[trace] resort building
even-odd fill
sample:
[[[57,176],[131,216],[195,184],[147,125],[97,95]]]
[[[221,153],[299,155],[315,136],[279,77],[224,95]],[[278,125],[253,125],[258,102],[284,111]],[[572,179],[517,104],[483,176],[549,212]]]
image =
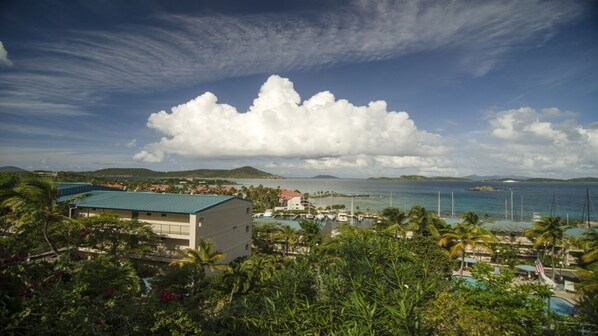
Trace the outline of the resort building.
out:
[[[197,249],[199,238],[209,239],[214,242],[217,249],[225,255],[223,262],[229,262],[239,257],[251,255],[252,217],[252,202],[231,196],[208,195],[169,194],[142,192],[104,191],[93,190],[84,192],[84,197],[77,198],[70,200],[64,200],[69,195],[63,195],[62,199],[70,204],[70,217],[82,217],[97,216],[103,213],[112,213],[126,219],[135,219],[150,224],[154,232],[161,236],[164,246],[172,252],[188,248]]]
[[[275,208],[275,210],[296,210],[303,211],[307,210],[309,206],[309,202],[307,198],[302,194],[298,192],[284,189],[280,191],[279,198],[279,202],[280,206]]]

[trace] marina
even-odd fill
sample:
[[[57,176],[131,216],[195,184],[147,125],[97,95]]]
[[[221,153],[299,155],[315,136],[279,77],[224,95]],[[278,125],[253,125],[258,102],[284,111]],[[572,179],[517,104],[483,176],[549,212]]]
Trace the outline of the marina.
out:
[[[519,222],[529,222],[542,216],[554,215],[571,221],[589,218],[593,224],[598,220],[595,205],[598,201],[598,183],[569,183],[515,182],[511,183],[499,182],[482,182],[498,190],[496,191],[471,191],[467,189],[480,184],[479,181],[456,182],[448,181],[373,181],[365,179],[325,179],[289,178],[276,180],[260,179],[238,179],[234,181],[240,185],[251,186],[278,187],[291,190],[298,190],[304,194],[309,194],[311,204],[317,209],[325,209],[334,205],[345,205],[344,211],[350,211],[352,202],[355,213],[377,213],[388,207],[395,207],[406,210],[418,204],[429,210],[438,212],[442,218],[454,218],[467,211],[475,211],[484,220]],[[332,191],[334,195],[341,194],[345,196],[316,197],[317,192]]]

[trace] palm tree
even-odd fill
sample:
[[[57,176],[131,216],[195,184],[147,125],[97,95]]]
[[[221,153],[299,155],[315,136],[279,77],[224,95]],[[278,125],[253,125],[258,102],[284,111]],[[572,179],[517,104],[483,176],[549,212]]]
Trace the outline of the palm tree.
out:
[[[468,212],[462,214],[459,216],[463,219],[463,223],[470,225],[477,226],[475,227],[480,227],[486,222],[478,220],[480,219],[476,212],[472,211],[468,211]]]
[[[482,225],[486,223],[485,221],[480,221],[478,214],[474,211],[468,211],[464,213],[459,216],[464,220],[462,222],[467,225],[470,225],[478,228],[482,233],[487,234],[491,234],[490,231],[482,227]],[[477,251],[474,251],[474,258],[475,256],[475,252]]]
[[[215,245],[213,242],[207,239],[200,239],[198,242],[198,249],[187,249],[180,253],[181,259],[171,262],[170,265],[182,267],[186,264],[192,264],[201,267],[204,271],[207,269],[213,270],[214,269],[228,269],[228,265],[222,264],[217,264],[217,262],[224,258],[224,254],[216,250]]]
[[[243,261],[240,266],[240,270],[246,274],[250,284],[250,287],[254,287],[256,285],[260,285],[264,283],[273,276],[277,266],[277,259],[274,255],[259,254],[257,255],[251,256]]]
[[[407,218],[408,223],[411,225],[415,232],[415,233],[426,236],[432,236],[437,237],[439,234],[437,226],[444,226],[441,219],[434,213],[426,211],[425,207],[419,206],[413,206],[409,212]]]
[[[582,257],[582,261],[587,264],[589,264],[595,261],[598,261],[598,229],[594,228],[594,229],[587,231],[584,235],[580,240],[581,245],[584,249],[585,253]]]
[[[462,276],[465,263],[465,255],[468,246],[473,248],[480,247],[487,250],[492,250],[488,244],[496,239],[491,233],[480,230],[480,228],[464,222],[458,224],[452,229],[445,230],[438,241],[438,245],[445,246],[450,243],[454,243],[449,250],[451,256],[461,254],[460,276]]]
[[[575,286],[579,288],[577,293],[584,294],[593,294],[598,295],[598,263],[591,263],[593,264],[587,265],[583,268],[577,268],[577,275],[582,281]]]
[[[58,194],[58,186],[52,181],[46,178],[32,177],[22,179],[22,180],[10,190],[3,190],[4,199],[2,205],[10,208],[15,215],[17,225],[21,226],[26,225],[38,225],[43,235],[44,240],[55,256],[59,256],[59,252],[50,236],[50,226],[58,222],[75,221],[63,215],[56,201]]]
[[[283,253],[286,257],[289,251],[291,246],[295,246],[299,234],[297,230],[293,228],[288,225],[282,225],[275,234],[275,239],[279,239],[284,241],[284,248]]]
[[[400,235],[404,236],[405,230],[403,226],[407,216],[403,210],[394,207],[390,207],[384,209],[382,213],[383,218],[386,222],[385,228],[383,230],[384,233],[392,233],[396,238]]]
[[[551,246],[552,272],[552,280],[554,280],[556,272],[555,273],[556,247],[563,239],[564,233],[567,227],[563,225],[561,218],[557,216],[549,216],[547,217],[542,217],[541,221],[534,222],[533,227],[525,231],[526,235],[531,237],[535,237],[534,248],[538,249],[539,247],[547,244]]]

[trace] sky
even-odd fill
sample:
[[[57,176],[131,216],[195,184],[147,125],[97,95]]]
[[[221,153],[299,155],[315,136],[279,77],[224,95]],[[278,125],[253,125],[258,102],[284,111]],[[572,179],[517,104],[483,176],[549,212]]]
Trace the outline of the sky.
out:
[[[411,175],[440,176],[497,175],[560,178],[598,176],[598,7],[595,2],[570,0],[472,1],[348,1],[283,0],[253,1],[7,0],[0,2],[0,166],[16,166],[27,170],[86,171],[115,167],[137,167],[163,171],[198,169],[231,169],[248,165],[284,177],[306,177],[324,174],[350,178]]]

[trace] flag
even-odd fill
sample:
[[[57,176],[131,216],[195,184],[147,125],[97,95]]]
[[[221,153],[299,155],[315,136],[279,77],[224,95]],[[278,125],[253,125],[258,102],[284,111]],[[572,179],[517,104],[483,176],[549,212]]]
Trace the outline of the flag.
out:
[[[535,262],[535,265],[536,273],[541,274],[545,273],[544,272],[544,269],[542,263],[538,257]]]

